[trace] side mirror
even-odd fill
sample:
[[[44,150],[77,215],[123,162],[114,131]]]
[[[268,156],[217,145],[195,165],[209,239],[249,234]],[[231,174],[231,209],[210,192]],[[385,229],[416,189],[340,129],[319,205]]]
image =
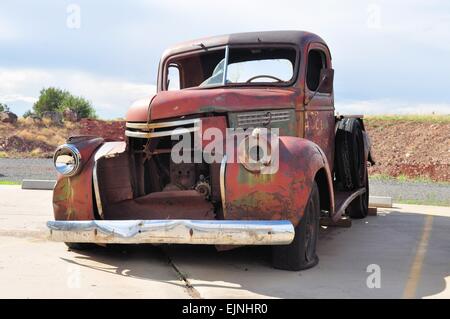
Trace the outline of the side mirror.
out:
[[[320,81],[318,86],[311,97],[306,101],[305,106],[308,105],[318,92],[323,93],[331,94],[333,91],[334,69],[329,68],[325,68],[320,70]]]
[[[327,68],[323,68],[325,69],[321,69],[319,87],[318,85],[317,91],[323,93],[332,93],[333,91],[334,70],[335,69]]]

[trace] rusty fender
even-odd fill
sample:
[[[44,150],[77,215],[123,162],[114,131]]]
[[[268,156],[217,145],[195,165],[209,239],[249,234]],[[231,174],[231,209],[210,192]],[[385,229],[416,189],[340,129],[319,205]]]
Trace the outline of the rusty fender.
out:
[[[318,145],[303,138],[286,136],[280,137],[279,148],[279,170],[273,174],[260,174],[249,172],[240,163],[227,163],[225,170],[224,215],[225,219],[238,220],[242,219],[249,220],[289,220],[294,226],[298,224],[303,215],[310,194],[313,181],[318,178],[319,189],[325,190],[320,195],[328,197],[320,200],[328,206],[322,208],[329,210],[331,215],[334,211],[334,199],[331,175],[325,154]]]
[[[94,219],[93,197],[92,184],[92,178],[94,163],[93,155],[96,149],[101,146],[104,142],[103,138],[89,136],[84,137],[75,137],[67,139],[67,143],[73,145],[79,150],[81,157],[81,170],[77,175],[70,177],[66,177],[62,175],[58,174],[57,182],[53,192],[53,207],[55,220],[90,220]]]

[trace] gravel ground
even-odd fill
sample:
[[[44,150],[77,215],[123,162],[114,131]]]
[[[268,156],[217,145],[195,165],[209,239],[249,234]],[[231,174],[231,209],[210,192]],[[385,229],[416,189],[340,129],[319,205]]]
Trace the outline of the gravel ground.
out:
[[[442,183],[407,181],[388,180],[370,179],[370,194],[378,196],[388,196],[392,197],[394,202],[401,202],[415,204],[420,204],[437,205],[450,206],[450,183]]]
[[[392,197],[394,201],[410,203],[435,204],[450,206],[450,185],[443,183],[430,183],[424,182],[406,181],[370,179],[370,191],[371,195],[382,196],[388,196]],[[0,181],[9,181],[20,182],[24,179],[55,179],[56,176],[51,159],[8,159],[2,158],[0,161]]]
[[[52,159],[32,158],[24,159],[0,158],[0,181],[7,181],[20,182],[24,179],[33,179],[52,180],[56,179],[56,175],[55,170],[52,163]]]

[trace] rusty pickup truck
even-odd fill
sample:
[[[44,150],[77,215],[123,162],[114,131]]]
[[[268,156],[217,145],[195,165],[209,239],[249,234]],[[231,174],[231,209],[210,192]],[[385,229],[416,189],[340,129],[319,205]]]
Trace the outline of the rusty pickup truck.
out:
[[[198,244],[215,245],[220,250],[246,245],[271,245],[273,266],[280,269],[295,270],[310,268],[318,263],[316,249],[320,225],[325,221],[332,223],[344,218],[363,218],[367,215],[369,190],[367,167],[372,161],[370,140],[365,130],[362,116],[339,116],[335,113],[333,84],[334,72],[329,48],[323,39],[313,33],[298,31],[274,31],[243,33],[205,38],[178,44],[165,51],[160,60],[156,95],[133,104],[126,113],[125,141],[108,141],[96,136],[73,136],[54,153],[54,164],[59,176],[53,194],[54,220],[47,223],[51,240],[63,242],[75,249],[87,248],[95,244]]]

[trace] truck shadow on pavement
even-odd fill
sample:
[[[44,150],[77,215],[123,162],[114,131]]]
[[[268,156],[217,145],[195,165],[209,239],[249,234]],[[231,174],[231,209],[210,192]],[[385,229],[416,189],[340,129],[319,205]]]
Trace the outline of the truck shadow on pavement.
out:
[[[202,298],[256,298],[260,297],[285,298],[411,298],[450,296],[450,287],[445,283],[450,281],[450,242],[447,237],[450,226],[450,216],[429,215],[392,211],[383,211],[376,216],[361,220],[354,220],[351,228],[330,228],[321,230],[318,246],[319,264],[314,268],[298,272],[284,271],[271,268],[271,247],[243,247],[229,251],[219,252],[212,246],[178,245],[162,246],[140,245],[115,245],[111,247],[100,247],[87,251],[77,251],[73,258],[64,258],[65,262],[134,278],[164,282],[193,289],[196,295]],[[161,277],[160,273],[156,274],[151,270],[156,264],[172,267],[174,276]],[[154,292],[156,299],[159,292]]]

